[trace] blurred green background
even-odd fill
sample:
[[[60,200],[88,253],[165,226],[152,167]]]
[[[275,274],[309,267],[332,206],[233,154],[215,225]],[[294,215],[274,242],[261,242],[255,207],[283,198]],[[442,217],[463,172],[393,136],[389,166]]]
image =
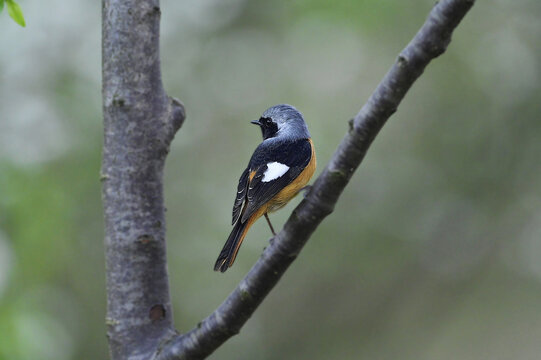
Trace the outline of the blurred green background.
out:
[[[380,134],[332,214],[320,226],[296,262],[244,328],[209,358],[225,359],[538,359],[541,352],[541,59],[541,3],[537,0],[509,1],[479,1],[458,28],[448,52],[430,65]],[[175,139],[166,166],[169,271],[176,325],[185,332],[218,306],[257,259],[271,234],[262,220],[249,233],[234,267],[224,275],[212,271],[212,265],[230,231],[230,214],[238,177],[260,139],[260,131],[248,123],[271,105],[284,102],[297,106],[305,115],[317,148],[319,174],[347,129],[347,122],[360,108],[395,59],[422,24],[434,1],[210,0],[187,1],[162,0],[161,55],[166,91],[186,103],[188,118]],[[101,88],[100,1],[20,0],[28,26],[21,29],[3,12],[0,16],[0,360],[106,359],[103,228],[99,175],[102,139]],[[275,226],[282,226],[297,200],[272,217]]]

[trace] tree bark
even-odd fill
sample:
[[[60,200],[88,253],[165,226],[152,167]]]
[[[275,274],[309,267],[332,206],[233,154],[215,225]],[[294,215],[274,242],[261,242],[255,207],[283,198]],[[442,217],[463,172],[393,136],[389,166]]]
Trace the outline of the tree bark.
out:
[[[160,13],[158,0],[103,0],[103,102],[105,138],[102,171],[108,294],[107,320],[110,351],[112,359],[200,359],[206,357],[229,338],[238,332],[290,265],[321,221],[331,213],[340,195],[364,157],[373,140],[387,120],[395,111],[408,90],[430,61],[444,52],[451,39],[452,32],[473,4],[475,0],[442,0],[434,7],[425,23],[415,37],[401,53],[395,63],[363,107],[349,123],[349,130],[331,159],[306,196],[248,274],[226,300],[194,329],[184,335],[177,335],[173,326],[168,284],[165,251],[165,229],[162,179],[164,162],[174,135],[184,120],[184,108],[179,102],[166,96],[161,80],[159,60],[159,21]]]
[[[160,9],[158,0],[104,0],[102,12],[103,20],[102,36],[104,143],[101,180],[105,219],[105,236],[107,287],[107,330],[111,359],[149,359],[156,350],[159,342],[174,333],[166,263],[165,224],[162,177],[165,159],[172,139],[184,120],[184,110],[180,102],[167,96],[162,86],[159,57],[159,29]]]

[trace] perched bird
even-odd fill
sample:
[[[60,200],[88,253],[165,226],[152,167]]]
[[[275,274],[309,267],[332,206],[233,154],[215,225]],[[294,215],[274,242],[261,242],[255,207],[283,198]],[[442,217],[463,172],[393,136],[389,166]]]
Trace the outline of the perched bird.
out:
[[[291,105],[281,104],[268,108],[258,120],[250,121],[261,128],[263,141],[255,150],[246,168],[240,177],[236,197],[234,202],[232,223],[234,227],[215,263],[214,270],[224,272],[233,265],[239,249],[249,229],[256,220],[264,215],[274,236],[274,231],[267,214],[279,209],[288,203],[308,182],[314,173],[316,166],[316,158],[313,144],[306,124],[301,113]]]

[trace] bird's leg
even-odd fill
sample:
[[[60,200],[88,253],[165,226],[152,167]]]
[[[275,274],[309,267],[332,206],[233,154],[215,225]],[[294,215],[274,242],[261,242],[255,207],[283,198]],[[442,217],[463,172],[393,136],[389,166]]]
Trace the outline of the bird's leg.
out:
[[[270,228],[273,235],[274,236],[276,236],[276,234],[271,223],[267,213],[264,214]]]

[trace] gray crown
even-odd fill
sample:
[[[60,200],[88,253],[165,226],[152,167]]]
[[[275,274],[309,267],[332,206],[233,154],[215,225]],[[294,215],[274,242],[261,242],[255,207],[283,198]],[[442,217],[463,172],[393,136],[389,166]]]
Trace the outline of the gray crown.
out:
[[[284,139],[291,139],[293,140],[305,138],[310,138],[310,134],[302,115],[295,107],[287,104],[281,104],[270,107],[262,115],[262,117],[270,118],[277,124],[278,128],[277,138]]]

